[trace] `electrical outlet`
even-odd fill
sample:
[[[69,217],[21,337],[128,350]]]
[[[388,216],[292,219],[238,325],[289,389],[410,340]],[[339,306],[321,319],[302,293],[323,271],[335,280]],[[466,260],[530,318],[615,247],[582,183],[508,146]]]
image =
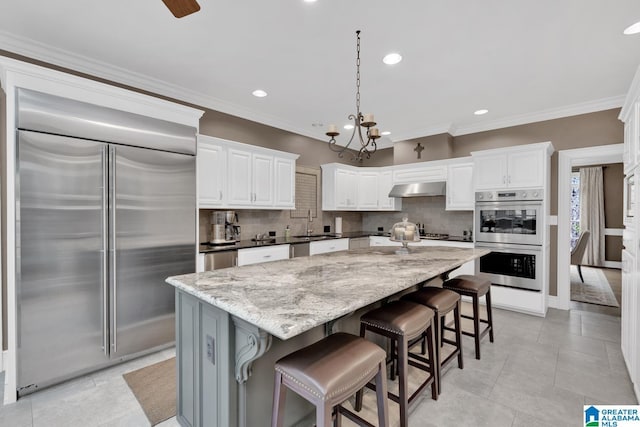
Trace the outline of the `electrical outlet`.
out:
[[[211,363],[211,364],[215,365],[215,340],[212,336],[208,335],[206,337],[207,354],[207,358]]]

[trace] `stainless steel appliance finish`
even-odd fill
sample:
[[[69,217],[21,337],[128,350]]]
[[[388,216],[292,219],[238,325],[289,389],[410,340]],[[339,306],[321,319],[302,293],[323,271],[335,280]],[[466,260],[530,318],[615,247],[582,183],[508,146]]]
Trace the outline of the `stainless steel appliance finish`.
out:
[[[446,194],[446,182],[424,182],[422,183],[398,184],[393,186],[389,194],[389,197],[409,197],[432,196],[442,196]]]
[[[166,276],[195,272],[195,156],[23,130],[18,130],[16,191],[17,221],[16,238],[18,314],[18,395],[24,395],[60,381],[112,364],[153,349],[172,344],[174,337],[174,290],[164,283]],[[24,110],[23,91],[19,91],[19,117],[31,114],[30,109]],[[84,118],[90,116],[92,106],[85,105]],[[66,118],[65,126],[73,120]]]
[[[480,258],[476,263],[476,274],[490,280],[493,285],[499,285],[535,291],[542,291],[542,246],[498,244],[494,243],[476,243],[475,247],[491,249],[492,252]]]
[[[86,103],[25,89],[19,89],[18,102],[19,114],[17,128],[100,141],[116,143],[186,154],[196,155],[195,129],[191,127]]]
[[[217,270],[224,268],[232,267],[237,265],[237,250],[230,250],[226,251],[211,253],[207,253],[205,256],[205,271]]]
[[[541,245],[543,240],[543,226],[544,220],[542,190],[514,190],[476,193],[475,220],[476,242],[512,243],[516,244]]]

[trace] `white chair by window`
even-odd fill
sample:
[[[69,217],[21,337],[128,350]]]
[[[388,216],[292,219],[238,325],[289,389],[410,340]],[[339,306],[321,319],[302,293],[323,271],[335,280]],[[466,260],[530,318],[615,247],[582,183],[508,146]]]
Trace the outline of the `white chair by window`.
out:
[[[584,229],[581,233],[574,248],[571,252],[571,265],[576,265],[578,270],[579,275],[582,282],[584,283],[584,281],[581,270],[581,266],[583,257],[590,235],[590,231]]]

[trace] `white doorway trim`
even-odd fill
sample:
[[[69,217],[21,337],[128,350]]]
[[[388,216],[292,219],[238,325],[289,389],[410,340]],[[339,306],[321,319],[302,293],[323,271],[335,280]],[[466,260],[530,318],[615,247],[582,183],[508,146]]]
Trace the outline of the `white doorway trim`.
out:
[[[577,166],[583,166],[601,164],[621,163],[623,159],[623,144],[608,145],[559,151],[558,168],[558,214],[557,237],[557,289],[556,308],[568,310],[570,301],[570,202],[571,168]]]

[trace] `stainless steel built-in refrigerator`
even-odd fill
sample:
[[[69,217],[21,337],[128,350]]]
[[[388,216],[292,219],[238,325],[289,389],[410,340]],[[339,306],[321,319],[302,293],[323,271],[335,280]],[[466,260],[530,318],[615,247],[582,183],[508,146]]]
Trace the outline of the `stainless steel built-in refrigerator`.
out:
[[[175,341],[174,290],[163,282],[167,276],[193,272],[195,268],[195,128],[189,127],[31,91],[20,89],[18,94],[16,204],[16,237],[18,320],[18,395],[28,394],[38,389],[170,344]]]

